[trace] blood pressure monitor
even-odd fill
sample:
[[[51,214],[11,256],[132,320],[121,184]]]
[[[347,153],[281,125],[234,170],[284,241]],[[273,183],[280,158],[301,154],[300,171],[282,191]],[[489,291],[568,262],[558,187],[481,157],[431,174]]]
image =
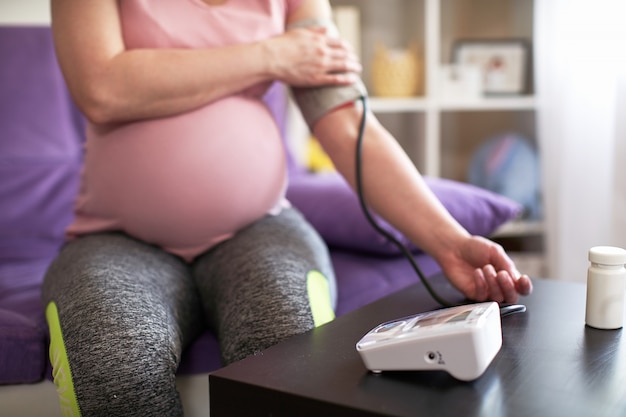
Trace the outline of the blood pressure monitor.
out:
[[[419,314],[381,324],[370,331],[357,343],[356,348],[367,368],[374,372],[408,370],[443,370],[459,380],[470,381],[482,375],[502,347],[502,336],[500,310],[496,302],[488,302],[448,308]]]

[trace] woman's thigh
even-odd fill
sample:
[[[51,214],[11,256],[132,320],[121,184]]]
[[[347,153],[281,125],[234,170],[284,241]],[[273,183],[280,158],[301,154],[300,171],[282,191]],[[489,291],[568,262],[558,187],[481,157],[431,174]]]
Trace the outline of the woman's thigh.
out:
[[[217,332],[224,362],[230,363],[275,344],[289,336],[303,332],[332,319],[336,288],[334,274],[326,245],[317,233],[295,209],[289,209],[276,216],[268,216],[239,232],[232,238],[220,244],[196,260],[192,267],[208,319]]]
[[[53,363],[55,380],[59,387],[62,406],[79,407],[82,415],[183,415],[175,385],[175,374],[183,348],[197,335],[203,324],[203,317],[197,292],[188,267],[182,260],[155,247],[138,241],[120,233],[104,233],[82,237],[67,244],[50,267],[44,281],[43,296],[51,332],[51,359]]]

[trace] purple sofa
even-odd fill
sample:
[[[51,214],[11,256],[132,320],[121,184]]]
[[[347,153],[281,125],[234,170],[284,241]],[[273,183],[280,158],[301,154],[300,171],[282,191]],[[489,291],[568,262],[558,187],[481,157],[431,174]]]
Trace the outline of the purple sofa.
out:
[[[40,300],[40,286],[44,272],[63,242],[64,229],[71,220],[73,200],[77,190],[81,166],[84,120],[74,106],[58,69],[49,27],[0,27],[0,384],[34,383],[50,376],[47,329]],[[298,167],[291,161],[291,179],[288,196],[320,232],[330,247],[338,281],[339,300],[336,314],[341,315],[417,281],[416,275],[398,251],[381,237],[366,223],[353,194],[342,179],[335,174],[313,175]],[[500,225],[516,216],[521,208],[516,203],[480,189],[460,183],[431,178],[429,184],[453,215],[474,234],[488,235]],[[207,373],[220,367],[218,346],[213,334],[206,332],[185,352],[179,372],[183,374]],[[281,89],[275,89],[266,97],[280,124],[284,125],[286,99]],[[439,269],[432,259],[413,248],[419,263],[428,276]]]

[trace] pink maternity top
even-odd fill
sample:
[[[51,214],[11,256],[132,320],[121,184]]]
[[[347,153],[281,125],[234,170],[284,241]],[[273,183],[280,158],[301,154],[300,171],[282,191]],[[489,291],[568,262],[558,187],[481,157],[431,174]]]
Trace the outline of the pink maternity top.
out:
[[[267,90],[265,85],[211,103],[194,111],[166,118],[144,120],[122,125],[109,131],[88,125],[85,160],[81,187],[76,204],[76,218],[67,231],[69,237],[106,230],[122,230],[133,236],[190,260],[217,243],[231,237],[236,231],[268,214],[278,212],[285,204],[286,162],[280,133],[270,112],[262,101],[259,92]],[[229,0],[220,6],[210,6],[199,0],[125,0],[120,3],[123,34],[127,49],[140,48],[207,48],[257,41],[283,32],[287,15],[300,4],[301,0]]]

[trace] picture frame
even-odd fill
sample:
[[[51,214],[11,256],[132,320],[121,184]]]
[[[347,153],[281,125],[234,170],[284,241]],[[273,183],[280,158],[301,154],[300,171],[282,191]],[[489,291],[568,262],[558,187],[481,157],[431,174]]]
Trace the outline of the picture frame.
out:
[[[478,67],[481,77],[482,91],[485,96],[521,95],[526,93],[528,87],[527,83],[530,54],[528,42],[521,39],[487,40],[480,39],[463,39],[454,43],[452,60],[454,64],[465,67]]]

